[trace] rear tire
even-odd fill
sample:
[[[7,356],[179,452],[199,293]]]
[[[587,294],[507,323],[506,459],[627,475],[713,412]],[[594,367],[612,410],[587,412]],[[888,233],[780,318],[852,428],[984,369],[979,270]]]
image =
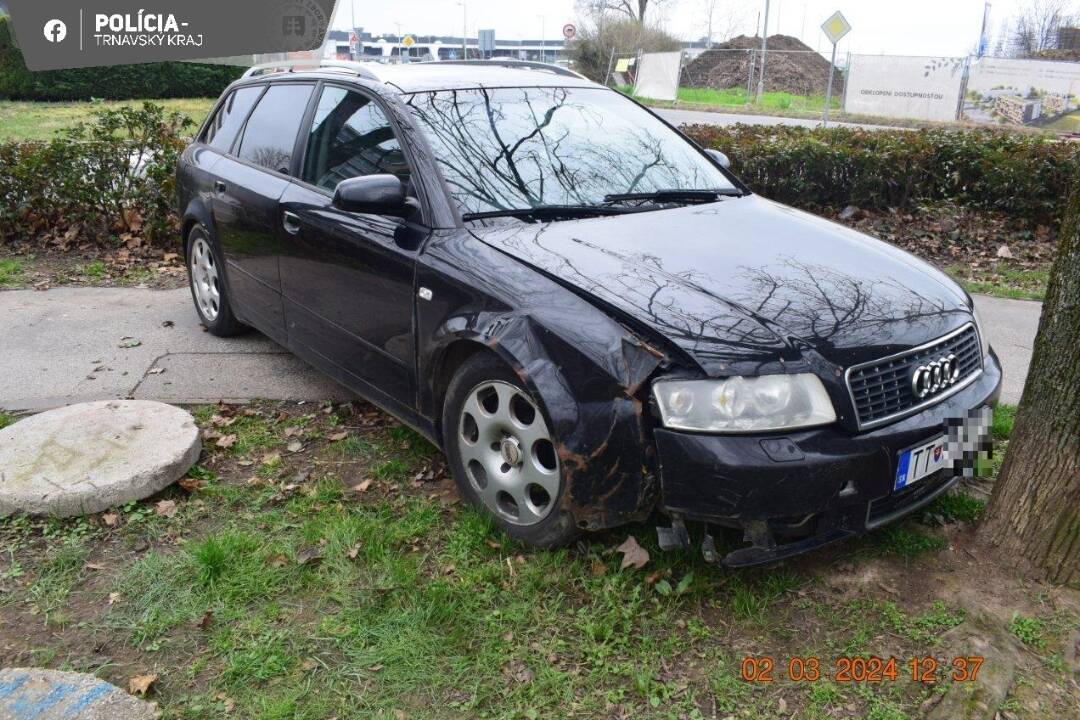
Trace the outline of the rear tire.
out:
[[[568,544],[580,534],[572,516],[560,506],[565,490],[555,444],[537,400],[510,369],[496,357],[483,353],[471,358],[461,366],[449,384],[444,404],[442,421],[444,448],[452,474],[463,498],[492,517],[502,530],[515,539],[533,547],[544,548]]]
[[[224,280],[224,265],[221,261],[220,256],[205,227],[197,223],[190,230],[186,239],[186,254],[189,285],[197,314],[201,322],[211,334],[223,337],[233,336],[246,331],[247,327],[238,321],[233,312]]]

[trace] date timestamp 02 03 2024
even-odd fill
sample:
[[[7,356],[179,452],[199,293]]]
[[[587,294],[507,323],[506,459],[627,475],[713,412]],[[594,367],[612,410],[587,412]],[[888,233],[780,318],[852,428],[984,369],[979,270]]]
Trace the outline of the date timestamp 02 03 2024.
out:
[[[905,661],[892,657],[838,657],[833,659],[831,665],[814,656],[792,657],[779,663],[771,656],[746,656],[742,662],[740,672],[742,680],[749,682],[773,682],[780,678],[796,682],[812,682],[830,680],[841,682],[873,683],[892,682],[903,679],[929,684],[937,683],[947,673],[954,682],[976,682],[985,659],[980,656],[959,656],[948,659],[940,659],[930,656],[912,658]]]

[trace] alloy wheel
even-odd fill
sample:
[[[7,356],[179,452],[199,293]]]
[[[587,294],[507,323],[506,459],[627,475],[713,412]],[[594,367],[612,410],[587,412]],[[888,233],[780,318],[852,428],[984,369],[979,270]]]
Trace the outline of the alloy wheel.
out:
[[[462,462],[470,484],[486,507],[498,517],[511,524],[525,526],[537,524],[551,513],[559,496],[560,481],[559,464],[555,447],[545,421],[534,402],[521,389],[503,381],[489,381],[477,385],[468,394],[459,418],[457,440]]]
[[[191,280],[198,306],[203,316],[207,321],[212,322],[216,319],[220,310],[221,297],[217,265],[212,250],[204,237],[196,237],[192,243],[190,263]]]

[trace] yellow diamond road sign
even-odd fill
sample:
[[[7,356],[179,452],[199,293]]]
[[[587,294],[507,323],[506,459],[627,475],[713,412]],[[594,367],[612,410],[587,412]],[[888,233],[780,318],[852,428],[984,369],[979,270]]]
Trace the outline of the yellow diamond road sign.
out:
[[[828,19],[821,26],[831,43],[836,44],[852,29],[849,23],[839,10]]]
[[[411,36],[405,36],[403,40],[402,39],[402,44],[406,47],[412,47],[415,43],[415,39]]]

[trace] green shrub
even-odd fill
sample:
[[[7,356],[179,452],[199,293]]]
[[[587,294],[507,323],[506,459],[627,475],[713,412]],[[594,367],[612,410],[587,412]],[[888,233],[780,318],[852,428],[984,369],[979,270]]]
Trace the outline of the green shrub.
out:
[[[781,126],[732,126],[691,125],[681,129],[702,146],[721,150],[731,158],[733,170],[757,193],[781,202],[811,209],[852,205],[868,209],[904,208],[921,201],[950,200],[973,208],[1000,211],[1035,222],[1056,226],[1063,214],[1065,189],[1080,172],[1080,147],[1041,136],[990,130],[875,130]]]
[[[0,99],[51,101],[106,99],[118,100],[187,97],[218,97],[226,86],[241,75],[244,68],[231,66],[178,62],[165,62],[33,72],[27,71],[22,52],[13,44],[7,18],[0,18]]]
[[[78,125],[63,136],[47,142],[34,141],[0,143],[0,240],[49,238],[65,243],[82,239],[97,241],[108,238],[155,240],[170,235],[177,224],[173,208],[176,158],[184,144],[182,134],[192,121],[179,113],[166,113],[163,107],[146,101],[141,108],[122,107],[97,111],[93,122]]]

